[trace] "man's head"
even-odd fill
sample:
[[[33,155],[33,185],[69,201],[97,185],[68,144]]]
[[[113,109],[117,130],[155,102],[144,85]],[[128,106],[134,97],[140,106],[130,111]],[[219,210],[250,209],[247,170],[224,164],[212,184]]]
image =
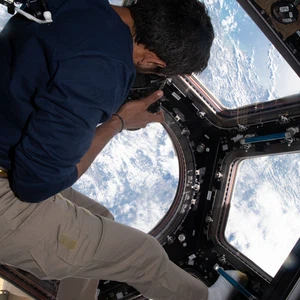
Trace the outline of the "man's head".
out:
[[[138,0],[136,4],[128,7],[130,11],[134,24],[133,29],[133,35],[135,43],[134,54],[140,54],[141,59],[136,64],[138,72],[144,73],[151,72],[164,75],[181,75],[201,72],[206,68],[210,55],[210,50],[214,37],[214,30],[204,4],[196,0]]]

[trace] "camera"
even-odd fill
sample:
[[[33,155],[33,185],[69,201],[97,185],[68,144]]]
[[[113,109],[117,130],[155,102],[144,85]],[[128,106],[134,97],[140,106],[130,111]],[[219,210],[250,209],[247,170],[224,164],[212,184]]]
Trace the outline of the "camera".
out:
[[[145,98],[154,92],[158,90],[162,90],[165,85],[168,78],[164,76],[160,76],[152,74],[142,74],[138,73],[136,77],[136,79],[128,95],[125,102],[142,99]],[[160,109],[162,100],[161,99],[156,102],[152,104],[148,107],[148,111],[151,113],[157,113]]]

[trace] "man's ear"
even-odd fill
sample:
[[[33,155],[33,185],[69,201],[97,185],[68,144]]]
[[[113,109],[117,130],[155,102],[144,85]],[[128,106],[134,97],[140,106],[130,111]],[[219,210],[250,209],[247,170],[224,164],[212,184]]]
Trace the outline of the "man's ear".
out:
[[[142,58],[138,61],[138,65],[143,68],[153,68],[157,67],[164,68],[166,67],[166,63],[159,58],[158,58],[156,54],[150,51],[148,51],[148,52],[144,54]]]

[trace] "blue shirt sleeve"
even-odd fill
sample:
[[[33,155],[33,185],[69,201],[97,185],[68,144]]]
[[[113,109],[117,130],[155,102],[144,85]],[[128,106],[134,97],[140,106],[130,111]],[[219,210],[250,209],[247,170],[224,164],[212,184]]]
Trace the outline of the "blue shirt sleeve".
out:
[[[76,165],[89,148],[92,141],[97,124],[105,121],[117,110],[124,100],[132,82],[132,75],[121,62],[109,62],[104,58],[98,56],[94,57],[86,57],[82,56],[59,62],[53,76],[47,87],[39,87],[31,102],[35,109],[30,116],[23,134],[12,155],[12,168],[10,176],[11,188],[22,201],[31,202],[40,202],[70,186],[77,180],[77,170]]]

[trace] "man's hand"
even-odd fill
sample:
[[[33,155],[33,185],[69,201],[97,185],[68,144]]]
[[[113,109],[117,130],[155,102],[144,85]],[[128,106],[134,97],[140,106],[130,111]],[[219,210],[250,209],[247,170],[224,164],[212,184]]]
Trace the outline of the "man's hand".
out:
[[[157,122],[162,123],[164,120],[164,115],[162,110],[155,114],[150,113],[147,109],[151,104],[156,102],[163,96],[163,92],[159,90],[153,93],[145,99],[132,101],[128,102],[121,107],[117,114],[123,119],[124,125],[124,129],[134,129],[145,128],[149,123],[153,122]],[[112,118],[118,118],[117,116],[113,116]]]

